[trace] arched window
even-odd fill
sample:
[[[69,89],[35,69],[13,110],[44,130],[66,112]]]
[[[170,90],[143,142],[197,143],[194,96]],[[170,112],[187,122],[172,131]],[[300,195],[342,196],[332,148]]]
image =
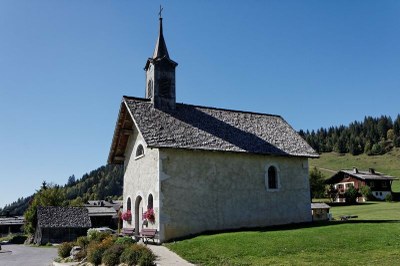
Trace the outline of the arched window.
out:
[[[153,209],[153,198],[152,194],[149,194],[148,199],[148,204],[147,209]]]
[[[139,157],[144,155],[144,149],[142,144],[139,144],[136,150],[136,157]]]
[[[131,209],[131,199],[132,198],[128,197],[127,202],[127,210],[130,211]]]
[[[275,167],[274,166],[270,166],[268,170],[268,188],[271,189],[277,189],[277,172]]]
[[[265,169],[266,170],[265,177],[265,185],[267,190],[271,191],[275,191],[279,190],[280,186],[279,175],[279,168],[275,165],[267,165]]]

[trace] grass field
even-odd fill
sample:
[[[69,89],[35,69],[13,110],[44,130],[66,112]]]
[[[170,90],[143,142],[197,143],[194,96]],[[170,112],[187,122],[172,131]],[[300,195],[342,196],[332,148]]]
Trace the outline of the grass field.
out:
[[[383,155],[377,156],[368,156],[364,154],[355,156],[348,154],[343,155],[335,153],[325,153],[321,154],[320,158],[316,159],[310,159],[309,161],[310,169],[317,167],[323,173],[326,178],[330,177],[337,171],[344,169],[352,169],[354,166],[362,170],[368,170],[368,168],[373,168],[376,170],[385,174],[400,178],[400,149],[396,148],[390,152]],[[396,192],[400,192],[400,180],[398,180],[393,182],[392,189]]]
[[[274,227],[256,231],[246,231],[200,236],[177,242],[166,244],[166,246],[193,263],[203,265],[378,265],[398,265],[400,258],[400,203],[372,202],[352,206],[334,207],[330,210],[335,218],[346,214],[359,215],[358,219],[345,222],[335,221],[327,223],[304,225],[295,225],[283,227]]]

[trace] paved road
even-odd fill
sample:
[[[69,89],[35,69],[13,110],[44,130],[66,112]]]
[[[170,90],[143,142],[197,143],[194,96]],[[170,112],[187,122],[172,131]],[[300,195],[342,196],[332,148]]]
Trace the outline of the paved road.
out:
[[[0,252],[0,266],[47,266],[52,265],[53,259],[57,257],[57,248],[32,247],[31,246],[17,245],[9,244],[11,245],[2,245],[2,249]]]

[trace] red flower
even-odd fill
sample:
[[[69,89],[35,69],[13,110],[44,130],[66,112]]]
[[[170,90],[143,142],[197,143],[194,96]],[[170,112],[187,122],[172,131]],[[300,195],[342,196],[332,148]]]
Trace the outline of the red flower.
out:
[[[154,210],[151,208],[150,208],[144,213],[143,214],[143,219],[147,220],[151,223],[154,224],[155,222],[155,217]]]
[[[128,211],[122,213],[121,218],[126,221],[131,221],[132,217],[131,211],[130,210],[126,210]]]

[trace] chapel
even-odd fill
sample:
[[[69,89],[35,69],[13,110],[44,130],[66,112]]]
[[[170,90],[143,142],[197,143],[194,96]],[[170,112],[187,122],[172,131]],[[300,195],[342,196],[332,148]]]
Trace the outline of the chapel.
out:
[[[146,76],[145,97],[123,96],[121,103],[108,158],[108,163],[124,165],[123,209],[125,213],[130,212],[131,216],[123,222],[123,228],[132,228],[137,236],[143,228],[156,228],[158,241],[163,242],[208,231],[215,231],[231,229],[263,227],[273,225],[308,222],[312,220],[310,205],[310,191],[308,177],[308,159],[319,156],[281,116],[179,103],[176,102],[176,90],[182,90],[186,88],[176,88],[176,68],[178,64],[170,58],[163,33],[163,18],[159,17],[159,33],[152,57],[148,58],[144,68]]]

